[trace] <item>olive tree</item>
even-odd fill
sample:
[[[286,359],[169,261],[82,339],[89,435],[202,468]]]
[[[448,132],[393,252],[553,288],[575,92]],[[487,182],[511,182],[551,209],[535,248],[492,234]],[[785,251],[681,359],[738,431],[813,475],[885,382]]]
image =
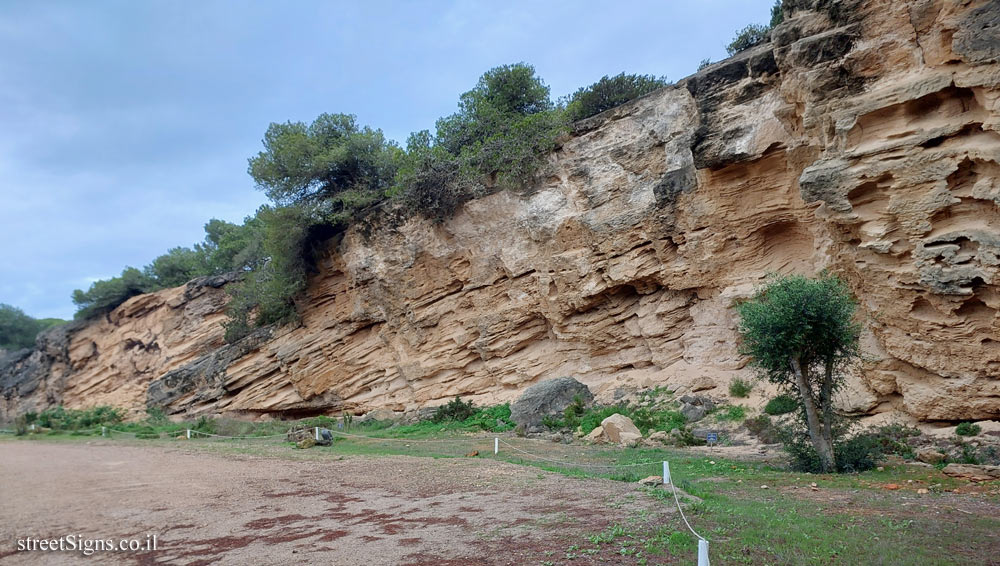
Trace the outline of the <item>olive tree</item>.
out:
[[[834,442],[834,425],[833,394],[844,383],[844,367],[859,357],[858,342],[861,328],[854,320],[856,305],[844,283],[836,276],[825,274],[814,280],[798,275],[774,278],[738,307],[741,320],[742,352],[752,357],[752,364],[769,380],[796,394],[799,399],[811,442],[816,451],[822,472],[831,472],[837,469]]]

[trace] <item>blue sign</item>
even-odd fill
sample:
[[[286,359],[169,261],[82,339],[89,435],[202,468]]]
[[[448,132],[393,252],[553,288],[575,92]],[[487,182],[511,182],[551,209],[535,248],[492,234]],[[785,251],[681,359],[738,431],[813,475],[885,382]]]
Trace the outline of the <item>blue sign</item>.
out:
[[[718,442],[718,433],[707,433],[706,439],[709,444],[714,444]]]

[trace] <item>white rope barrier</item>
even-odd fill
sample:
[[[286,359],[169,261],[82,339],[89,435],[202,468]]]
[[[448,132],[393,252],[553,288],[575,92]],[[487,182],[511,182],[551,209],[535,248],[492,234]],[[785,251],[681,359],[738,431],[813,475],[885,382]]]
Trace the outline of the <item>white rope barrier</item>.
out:
[[[390,437],[380,437],[368,435],[363,435],[348,433],[340,431],[327,429],[333,434],[344,437],[380,441],[387,441],[422,444],[427,444],[434,443],[438,444],[445,443],[454,443],[454,439],[410,439]]]

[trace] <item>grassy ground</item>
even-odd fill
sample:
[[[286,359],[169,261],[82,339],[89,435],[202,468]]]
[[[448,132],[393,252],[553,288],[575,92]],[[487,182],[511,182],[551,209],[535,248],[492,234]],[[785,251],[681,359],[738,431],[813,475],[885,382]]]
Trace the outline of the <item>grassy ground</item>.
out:
[[[420,425],[406,429],[382,430],[355,428],[351,432],[383,438],[338,438],[333,446],[299,450],[280,440],[180,441],[173,439],[181,428],[157,440],[114,439],[58,434],[1,439],[7,441],[137,443],[215,452],[277,458],[306,459],[401,455],[435,458],[473,457],[494,458],[562,474],[630,481],[661,473],[663,460],[668,460],[677,486],[699,500],[684,509],[695,530],[709,539],[713,564],[886,564],[891,565],[1000,564],[1000,482],[972,484],[943,475],[936,468],[899,463],[861,474],[814,475],[792,472],[772,464],[731,460],[682,449],[623,449],[518,438],[510,433],[501,435],[500,455],[493,456],[493,433],[475,433],[452,426]],[[697,542],[677,516],[664,524],[653,524],[638,511],[628,521],[591,533],[582,524],[578,541],[570,541],[565,551],[543,557],[540,564],[573,564],[595,560],[619,564],[694,564]],[[665,505],[673,505],[671,492],[651,487],[636,496],[662,499]],[[629,500],[611,503],[629,507]]]

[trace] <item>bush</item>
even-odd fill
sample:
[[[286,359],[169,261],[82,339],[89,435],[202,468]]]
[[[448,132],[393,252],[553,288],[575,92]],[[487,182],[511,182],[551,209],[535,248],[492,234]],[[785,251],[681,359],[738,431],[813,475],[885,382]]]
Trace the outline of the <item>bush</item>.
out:
[[[745,407],[738,405],[730,406],[719,412],[717,418],[724,421],[743,421],[746,417],[746,411]]]
[[[770,38],[771,27],[767,26],[755,24],[750,24],[738,32],[736,36],[726,48],[727,52],[732,55],[768,41]]]
[[[105,314],[113,310],[132,297],[159,289],[156,281],[147,274],[133,267],[125,267],[120,276],[105,280],[95,281],[86,292],[78,289],[73,292],[72,299],[78,309],[74,316],[77,319],[86,319]]]
[[[460,397],[456,395],[456,398],[448,403],[437,408],[432,418],[432,422],[438,423],[448,421],[465,421],[474,415],[477,412],[472,402],[463,402]]]
[[[571,95],[566,109],[567,117],[570,121],[576,121],[593,116],[666,86],[670,83],[663,77],[657,77],[650,75],[627,74],[622,73],[613,77],[605,76],[595,83],[587,87],[581,88]]]
[[[732,379],[729,385],[729,392],[731,396],[739,398],[746,398],[752,390],[754,386],[750,382],[737,377]]]
[[[763,444],[774,444],[781,441],[781,435],[779,429],[773,423],[767,413],[756,417],[744,420],[744,425],[750,434],[757,437]]]
[[[884,439],[876,432],[864,432],[847,437],[847,424],[840,424],[834,432],[834,450],[836,466],[834,471],[842,473],[852,473],[865,471],[874,468],[884,453],[882,448]],[[785,450],[791,457],[793,470],[812,473],[823,473],[823,468],[815,448],[806,433],[799,428],[789,426],[779,429]]]
[[[869,433],[879,441],[879,450],[884,454],[895,454],[908,459],[914,458],[915,453],[913,448],[908,441],[911,438],[919,437],[922,433],[917,428],[896,423],[885,425],[876,428]]]
[[[26,314],[20,309],[10,305],[0,303],[0,349],[14,350],[33,347],[37,336],[40,332],[54,325],[64,323],[59,319],[36,319]]]
[[[955,434],[961,436],[974,436],[978,435],[981,431],[981,427],[977,424],[972,423],[968,422],[963,422],[958,425],[955,430]]]
[[[80,410],[66,409],[61,406],[44,410],[38,414],[37,424],[42,427],[57,430],[74,430],[84,428],[93,428],[99,426],[108,426],[118,424],[123,420],[125,412],[123,410],[107,406],[100,406],[89,409]]]
[[[799,403],[797,399],[791,395],[781,394],[767,402],[764,408],[764,412],[769,415],[776,416],[793,412],[799,408]]]
[[[465,424],[485,431],[494,432],[503,432],[514,427],[514,423],[510,419],[511,412],[509,403],[478,409],[472,416],[465,420]]]

